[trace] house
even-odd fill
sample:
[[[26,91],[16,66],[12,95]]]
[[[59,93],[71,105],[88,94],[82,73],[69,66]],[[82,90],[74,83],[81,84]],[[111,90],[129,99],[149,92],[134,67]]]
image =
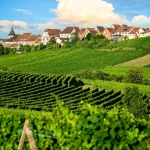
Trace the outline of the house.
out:
[[[61,32],[61,30],[59,29],[47,29],[43,32],[42,37],[42,41],[41,42],[45,45],[50,41],[52,37],[59,37],[59,35]]]
[[[114,35],[120,35],[125,37],[125,38],[129,37],[129,33],[136,27],[126,26],[128,25],[122,25],[121,27],[117,29],[114,33]]]
[[[113,34],[114,34],[114,29],[112,28],[105,28],[104,33],[103,31],[103,35],[108,39],[111,39]]]
[[[32,35],[32,33],[25,33],[21,35],[20,35],[14,40],[14,44],[16,44],[21,45],[19,44],[26,45],[31,45],[29,46],[34,45],[40,45],[41,43],[41,36],[39,35]]]
[[[68,41],[67,40],[63,38],[55,37],[56,43],[60,44],[61,45],[62,45],[66,42],[64,41]]]
[[[135,27],[129,34],[128,38],[131,39],[137,38],[141,36],[139,35],[145,31],[143,29],[139,27]]]
[[[121,27],[120,25],[116,24],[112,24],[111,28],[115,29],[113,30],[115,31]]]
[[[103,26],[96,26],[95,29],[96,32],[97,30],[97,34],[103,34],[103,33],[105,29]]]
[[[150,36],[150,29],[147,29],[147,30],[139,34],[139,37],[146,37]]]
[[[84,32],[80,34],[78,35],[80,36],[78,36],[80,40],[82,40],[86,37],[88,33],[92,33],[90,34],[95,35],[98,33],[95,29],[96,28],[86,28]]]
[[[27,44],[31,46],[32,45],[40,45],[41,43],[41,35],[30,35],[28,39],[27,40]]]
[[[80,31],[79,27],[66,27],[60,34],[60,38],[65,39],[71,39],[77,36],[79,36],[77,35],[81,32]]]

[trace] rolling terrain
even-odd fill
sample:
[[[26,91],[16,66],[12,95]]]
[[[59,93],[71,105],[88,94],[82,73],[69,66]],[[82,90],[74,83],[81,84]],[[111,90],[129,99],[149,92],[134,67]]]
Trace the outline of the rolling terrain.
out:
[[[0,69],[2,70],[6,70],[14,72],[18,71],[23,72],[29,73],[48,74],[71,74],[72,72],[79,71],[85,69],[90,69],[94,70],[106,67],[107,66],[113,66],[131,60],[147,55],[150,52],[146,50],[137,50],[139,51],[131,50],[109,51],[91,50],[79,49],[71,50],[63,49],[60,49],[56,50],[46,50],[27,53],[26,54],[16,55],[1,56],[0,59]]]

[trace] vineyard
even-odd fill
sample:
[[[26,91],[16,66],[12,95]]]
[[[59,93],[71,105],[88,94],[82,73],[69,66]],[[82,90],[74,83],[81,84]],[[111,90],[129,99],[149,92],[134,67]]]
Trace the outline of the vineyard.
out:
[[[84,103],[89,103],[92,105],[97,105],[108,108],[111,108],[121,102],[123,95],[120,91],[115,92],[114,90],[106,91],[104,90],[106,89],[100,90],[97,88],[91,91],[90,88],[84,89],[83,88],[83,83],[79,80],[78,82],[74,77],[66,76],[47,75],[27,74],[11,73],[1,72],[0,75],[0,107],[15,108],[27,109],[38,110],[50,111],[57,106],[57,105],[59,101],[63,101],[66,107],[71,108],[69,109],[74,110],[76,109]]]

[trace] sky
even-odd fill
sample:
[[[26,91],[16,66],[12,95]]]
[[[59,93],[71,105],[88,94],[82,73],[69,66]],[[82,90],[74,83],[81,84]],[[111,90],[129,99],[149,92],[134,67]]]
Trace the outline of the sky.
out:
[[[59,29],[63,30],[66,26],[79,26],[80,28],[100,26],[109,27],[113,24],[127,24],[131,26],[143,27],[146,28],[150,27],[150,0],[0,0],[0,38],[7,38],[13,23],[14,30],[16,34],[21,34],[25,32],[31,32],[34,34],[41,34],[47,28]]]

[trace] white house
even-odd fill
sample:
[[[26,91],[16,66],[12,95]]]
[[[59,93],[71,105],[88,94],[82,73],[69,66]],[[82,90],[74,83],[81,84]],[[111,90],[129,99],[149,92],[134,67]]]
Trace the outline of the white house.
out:
[[[137,27],[135,27],[129,34],[128,38],[131,39],[137,38],[140,37],[140,34],[145,31],[141,28]]]
[[[146,37],[150,36],[150,29],[149,29],[145,31],[141,33],[140,32],[140,37]]]
[[[50,41],[52,37],[56,37],[59,36],[60,32],[61,34],[61,30],[59,29],[47,29],[43,32],[42,37],[42,41],[41,42],[45,45]]]
[[[70,39],[75,37],[76,36],[77,36],[80,31],[81,30],[77,27],[66,27],[60,34],[60,38],[66,39]]]

